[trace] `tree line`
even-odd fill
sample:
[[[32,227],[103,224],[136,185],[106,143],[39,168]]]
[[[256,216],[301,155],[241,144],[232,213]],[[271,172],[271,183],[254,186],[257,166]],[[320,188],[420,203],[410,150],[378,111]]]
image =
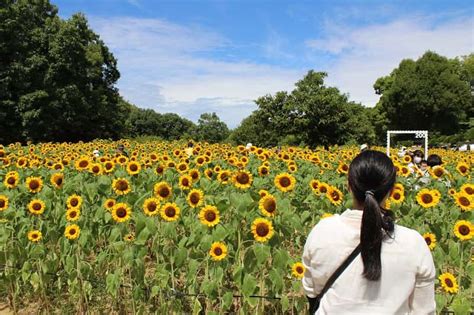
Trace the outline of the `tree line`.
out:
[[[375,107],[368,108],[349,100],[349,96],[324,83],[327,73],[310,70],[296,85],[292,91],[282,91],[255,99],[257,109],[234,130],[230,130],[215,113],[203,113],[197,123],[171,113],[158,113],[151,109],[138,108],[121,97],[115,85],[120,76],[116,59],[98,35],[89,26],[84,14],[75,14],[68,19],[58,17],[58,9],[47,0],[4,0],[0,4],[0,143],[5,144],[18,141],[86,141],[98,138],[116,139],[125,137],[156,136],[166,140],[191,139],[213,142],[253,143],[261,146],[294,145],[314,146],[353,143],[379,144],[384,142],[386,129],[425,129],[430,131],[430,139],[440,142],[451,142],[474,139],[474,54],[450,59],[429,51],[416,60],[405,59],[389,74],[376,80],[373,88],[381,98]]]

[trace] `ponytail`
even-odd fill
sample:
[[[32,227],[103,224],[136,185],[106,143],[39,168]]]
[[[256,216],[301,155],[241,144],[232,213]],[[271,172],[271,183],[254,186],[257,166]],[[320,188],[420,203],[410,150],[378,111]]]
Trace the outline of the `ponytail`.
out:
[[[361,227],[360,239],[361,245],[361,255],[364,266],[364,270],[363,274],[366,279],[375,281],[379,279],[381,274],[381,262],[380,255],[383,236],[382,229],[382,220],[381,211],[378,203],[374,196],[373,192],[369,190],[365,194],[365,199]]]
[[[382,242],[385,236],[390,236],[394,229],[393,217],[385,209],[381,208],[380,204],[387,195],[393,188],[396,178],[396,171],[391,160],[387,156],[380,152],[368,150],[361,153],[353,160],[350,166],[348,179],[352,194],[357,201],[364,206],[363,211],[360,234],[361,255],[364,267],[363,276],[370,281],[374,281],[379,280],[382,272],[381,259],[381,254]]]

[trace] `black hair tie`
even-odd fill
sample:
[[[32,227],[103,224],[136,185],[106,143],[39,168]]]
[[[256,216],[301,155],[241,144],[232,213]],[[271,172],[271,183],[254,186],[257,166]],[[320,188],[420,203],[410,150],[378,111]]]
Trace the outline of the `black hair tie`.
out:
[[[371,190],[367,190],[365,193],[365,197],[369,196],[369,195],[373,197],[374,197],[374,192]]]

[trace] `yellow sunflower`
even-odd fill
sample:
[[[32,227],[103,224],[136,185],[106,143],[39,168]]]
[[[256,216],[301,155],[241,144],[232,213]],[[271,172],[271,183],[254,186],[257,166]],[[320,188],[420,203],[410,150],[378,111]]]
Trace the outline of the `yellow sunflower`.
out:
[[[457,293],[458,291],[458,286],[457,281],[454,275],[448,272],[444,273],[439,276],[439,280],[442,287],[447,293]]]
[[[78,225],[74,224],[70,225],[67,225],[64,233],[65,237],[71,240],[77,239],[79,237],[80,233],[80,228]]]
[[[292,271],[292,276],[296,278],[297,279],[302,279],[304,275],[305,271],[305,269],[304,265],[300,262],[297,262],[293,264],[291,269]]]
[[[399,168],[398,176],[399,175],[404,177],[408,177],[411,174],[410,169],[406,166],[404,165]]]
[[[417,202],[424,208],[428,208],[436,206],[439,202],[439,191],[438,194],[435,190],[431,190],[424,188],[419,191],[416,197]]]
[[[455,202],[461,209],[461,211],[472,211],[474,207],[474,195],[469,195],[461,191],[462,192],[456,193],[454,194]]]
[[[227,256],[228,251],[227,247],[224,243],[220,242],[216,242],[212,243],[209,253],[211,257],[214,261],[219,261],[223,259]]]
[[[277,175],[274,180],[275,185],[279,190],[283,192],[287,192],[292,191],[295,187],[296,181],[295,177],[287,173],[284,173]]]
[[[458,237],[461,241],[473,239],[472,238],[474,235],[474,227],[472,223],[468,221],[464,220],[460,220],[456,222],[453,230],[456,237]]]
[[[205,170],[204,173],[207,179],[212,180],[214,173],[215,172],[211,169],[209,168]]]
[[[75,161],[75,168],[80,171],[82,170],[86,170],[88,169],[91,162],[89,158],[84,156],[81,157]]]
[[[252,232],[255,240],[259,242],[267,242],[273,236],[274,232],[273,226],[271,222],[271,221],[262,218],[258,218],[253,221],[252,226]]]
[[[466,183],[461,186],[460,191],[461,191],[470,196],[474,196],[474,184],[468,183]]]
[[[233,182],[236,187],[240,189],[245,189],[249,188],[252,184],[253,178],[251,173],[247,171],[243,170],[242,170],[235,172],[233,176]]]
[[[83,200],[81,196],[74,194],[70,196],[69,196],[66,203],[67,204],[67,208],[80,208],[83,202]]]
[[[232,179],[231,172],[227,170],[221,170],[223,171],[219,171],[217,177],[218,181],[222,184],[228,184],[231,180]],[[214,169],[215,171],[215,168]]]
[[[455,196],[456,194],[456,190],[453,188],[451,188],[448,190],[448,194],[451,196]]]
[[[318,189],[319,183],[319,181],[314,179],[310,181],[309,185],[313,192],[320,194],[319,193]]]
[[[193,183],[192,177],[186,174],[184,174],[179,177],[179,185],[180,189],[185,190],[186,190],[190,189]]]
[[[422,235],[426,243],[430,249],[431,250],[433,250],[435,247],[437,242],[436,237],[434,234],[430,233],[425,233]]]
[[[266,165],[262,165],[258,167],[258,172],[259,176],[267,176],[270,172],[270,171],[269,167],[265,166]]]
[[[40,192],[43,187],[43,182],[41,178],[42,177],[28,177],[26,181],[26,186],[28,190],[32,193],[36,193]]]
[[[259,209],[261,210],[262,214],[268,217],[272,217],[275,216],[277,208],[277,203],[275,197],[270,194],[268,194],[260,199],[259,204]]]
[[[261,191],[260,189],[258,193],[260,197],[261,198],[262,198],[270,194],[269,193],[267,190],[261,189]]]
[[[396,204],[400,204],[404,201],[405,197],[404,192],[400,190],[397,189],[395,190],[396,189],[392,190],[390,197],[390,202]]]
[[[3,211],[7,209],[9,204],[9,200],[7,196],[3,195],[0,195],[0,211]]]
[[[204,195],[202,191],[197,189],[194,189],[190,191],[187,197],[187,201],[189,205],[193,208],[195,208],[202,204]]]
[[[181,162],[176,165],[176,170],[181,174],[182,174],[188,171],[189,168],[188,164],[184,162]]]
[[[3,182],[6,187],[10,189],[14,188],[18,185],[19,181],[19,176],[18,172],[14,171],[10,171],[12,172],[8,172],[5,177]]]
[[[103,168],[101,164],[97,163],[91,163],[90,168],[89,166],[89,170],[92,174],[96,175],[100,175],[103,174]]]
[[[192,177],[193,182],[197,182],[199,180],[201,176],[199,170],[195,169],[191,169],[190,171],[189,169],[188,175]]]
[[[124,237],[124,241],[128,242],[132,242],[135,238],[135,234],[132,232],[127,234]]]
[[[469,173],[469,168],[470,168],[468,164],[464,162],[459,162],[456,167],[456,170],[463,176],[467,176]]]
[[[127,179],[123,178],[118,178],[113,180],[112,187],[114,191],[117,195],[124,195],[128,194],[131,190],[131,186]]]
[[[71,208],[66,211],[66,220],[69,221],[77,221],[80,217],[80,210],[77,208]]]
[[[56,173],[52,175],[50,179],[51,184],[57,189],[60,189],[64,183],[64,174],[62,173]]]
[[[104,203],[104,208],[109,211],[111,211],[111,210],[116,203],[116,200],[114,199],[108,198],[110,199],[107,199]]]
[[[148,216],[154,216],[158,214],[159,213],[160,205],[160,199],[152,197],[153,198],[147,198],[144,202],[143,207],[144,213]]]
[[[318,194],[326,194],[329,190],[329,186],[328,184],[323,182],[319,182],[317,190]]]
[[[340,174],[348,174],[349,168],[348,164],[342,163],[338,165],[337,172]]]
[[[161,207],[160,212],[161,217],[165,220],[171,222],[171,221],[175,221],[179,218],[180,212],[180,208],[174,203],[166,203]]]
[[[115,162],[111,161],[105,161],[104,164],[104,172],[107,173],[112,173],[114,171],[115,167]]]
[[[126,169],[129,175],[134,175],[139,174],[141,170],[141,164],[135,161],[130,161],[127,165]]]
[[[125,203],[116,203],[113,207],[111,212],[112,214],[113,219],[117,222],[122,223],[120,222],[125,222],[130,219],[130,218],[132,211],[130,207]]]
[[[201,223],[209,227],[212,227],[218,224],[220,220],[219,212],[216,206],[208,205],[200,209],[199,218]]]
[[[172,188],[167,182],[161,181],[163,182],[156,183],[154,186],[154,195],[162,200],[168,199],[172,194]]]
[[[29,202],[28,207],[29,212],[35,215],[41,215],[45,210],[45,204],[42,200],[38,199],[34,199]]]
[[[42,235],[41,231],[37,230],[33,230],[29,231],[27,236],[30,241],[35,243],[40,241],[42,237]]]
[[[154,169],[155,174],[158,175],[163,175],[163,174],[165,170],[165,166],[161,164],[157,165]]]
[[[329,188],[327,191],[326,196],[332,204],[337,206],[341,205],[341,204],[343,200],[343,194],[340,190],[335,187],[331,186],[329,186]]]
[[[430,173],[432,176],[433,177],[437,179],[442,177],[445,173],[445,169],[441,166],[437,165],[438,166],[434,166],[431,170]]]

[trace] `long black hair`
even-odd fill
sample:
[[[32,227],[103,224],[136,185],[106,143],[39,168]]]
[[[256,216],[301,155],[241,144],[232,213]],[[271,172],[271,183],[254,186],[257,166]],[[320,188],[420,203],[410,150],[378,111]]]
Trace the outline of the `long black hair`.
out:
[[[379,280],[381,273],[381,260],[380,256],[381,252],[382,241],[385,235],[391,235],[394,229],[393,219],[389,213],[379,206],[383,200],[393,189],[396,179],[396,170],[390,158],[381,152],[372,150],[368,150],[359,154],[350,164],[348,180],[351,191],[355,199],[364,207],[361,225],[360,241],[361,243],[361,254],[364,266],[364,277],[369,280]]]

